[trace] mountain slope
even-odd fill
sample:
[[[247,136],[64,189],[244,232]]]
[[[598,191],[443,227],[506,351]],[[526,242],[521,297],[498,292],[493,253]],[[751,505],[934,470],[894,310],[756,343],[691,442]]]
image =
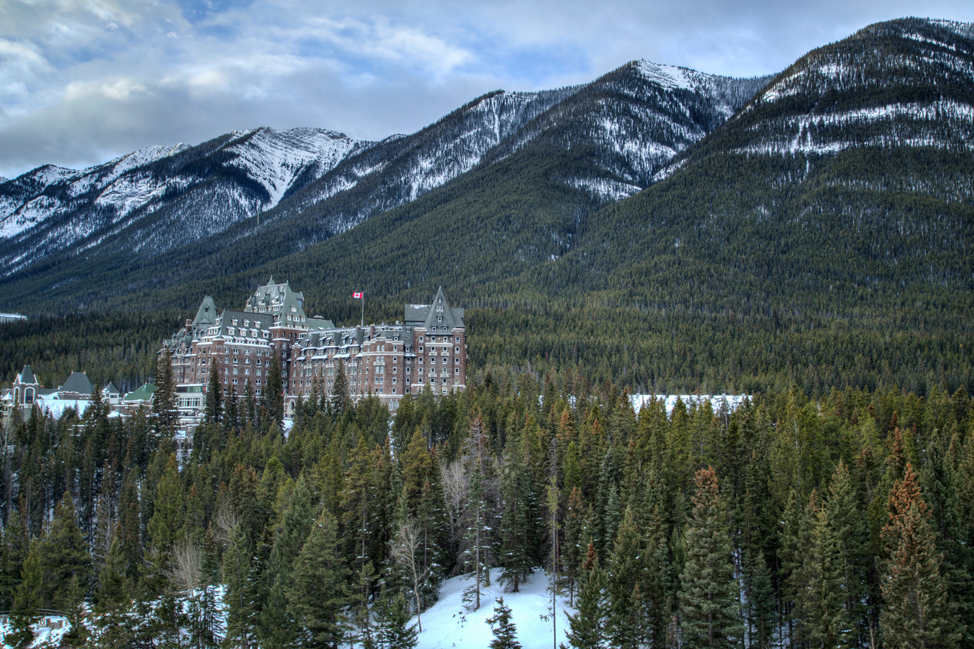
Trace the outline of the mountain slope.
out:
[[[282,132],[264,128],[242,133],[232,133],[197,146],[148,147],[99,166],[78,172],[46,165],[0,186],[0,265],[7,275],[63,250],[74,253],[97,246],[114,236],[129,253],[148,248],[158,253],[211,234],[276,205],[286,193],[328,171],[350,153],[370,146],[323,129],[294,129]]]
[[[571,231],[585,214],[605,202],[633,193],[675,154],[724,120],[765,81],[720,78],[684,69],[639,62],[624,67],[586,86],[534,93],[492,93],[467,104],[422,131],[354,150],[316,179],[292,183],[276,208],[263,212],[258,229],[256,219],[241,220],[233,192],[217,179],[176,197],[135,223],[103,228],[89,238],[46,259],[42,257],[8,284],[10,300],[16,304],[18,294],[35,300],[43,289],[46,301],[59,294],[76,297],[68,309],[93,302],[86,297],[78,301],[77,289],[100,288],[113,297],[132,289],[241,271],[304,249],[390,209],[417,201],[432,191],[468,174],[488,179],[492,168],[523,152],[529,158],[543,157],[542,168],[557,170],[552,178],[538,178],[538,169],[526,169],[538,188],[550,187],[556,207],[569,221],[550,236],[562,242],[552,254],[561,254],[569,247]],[[239,185],[255,174],[260,155],[249,155]],[[92,268],[103,269],[114,278],[104,285],[90,275]],[[207,216],[197,214],[201,194],[206,196]],[[219,222],[208,237],[198,223]],[[7,247],[23,252],[26,248],[16,240]],[[440,195],[431,204],[454,200]],[[124,203],[123,191],[116,202]]]

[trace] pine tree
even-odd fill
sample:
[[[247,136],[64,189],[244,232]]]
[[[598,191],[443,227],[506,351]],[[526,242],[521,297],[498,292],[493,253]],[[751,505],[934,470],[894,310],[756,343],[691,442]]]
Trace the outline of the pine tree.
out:
[[[336,648],[346,640],[347,632],[342,611],[344,604],[341,585],[345,570],[337,550],[337,525],[333,516],[325,510],[314,525],[294,565],[291,586],[288,592],[288,604],[298,626],[298,642],[305,647]]]
[[[83,596],[90,578],[91,566],[91,558],[87,549],[87,545],[77,524],[74,507],[69,493],[65,492],[56,510],[48,533],[41,542],[39,549],[42,574],[44,575],[44,598],[51,608],[68,611],[79,604],[78,595]]]
[[[515,625],[512,619],[512,614],[511,610],[504,602],[503,597],[496,598],[496,603],[494,609],[494,615],[486,619],[486,623],[491,626],[493,633],[493,638],[490,644],[490,649],[520,649],[521,645],[517,640],[517,634]]]
[[[376,635],[375,649],[412,649],[418,645],[418,633],[415,625],[409,625],[410,618],[405,597],[400,593],[393,598],[382,597],[377,604]]]
[[[223,409],[222,394],[218,366],[218,362],[213,358],[209,368],[203,424],[217,424],[221,423],[223,415]]]
[[[263,576],[269,587],[267,601],[260,615],[262,646],[266,649],[289,646],[295,639],[294,622],[290,617],[287,605],[287,591],[290,585],[294,562],[310,533],[315,517],[311,493],[305,478],[302,473],[296,482],[290,496],[290,501],[282,516],[276,531],[267,567]]]
[[[16,649],[23,649],[31,645],[35,637],[33,626],[39,618],[39,608],[42,583],[42,573],[39,555],[39,543],[35,540],[31,545],[22,567],[22,579],[15,591],[13,608],[11,612],[12,624],[11,630],[4,638],[4,643]]]
[[[168,346],[158,360],[156,375],[156,390],[152,399],[152,409],[155,420],[155,429],[157,435],[166,439],[172,439],[175,435],[178,422],[178,413],[176,391],[176,384],[172,366],[172,355]]]
[[[464,570],[473,573],[473,583],[466,588],[463,595],[465,606],[472,611],[479,610],[482,589],[489,580],[487,522],[488,513],[487,492],[488,488],[486,472],[488,449],[488,442],[482,416],[478,415],[471,425],[465,445],[465,470],[468,476],[468,496],[465,514],[466,522],[466,529],[464,537],[464,548],[460,558]]]
[[[533,492],[528,464],[529,450],[522,437],[511,435],[508,439],[507,449],[501,477],[501,489],[502,503],[500,560],[502,569],[499,579],[501,583],[507,584],[511,592],[519,592],[519,585],[531,571],[533,563],[530,552],[529,529],[529,500]]]
[[[710,467],[697,471],[695,478],[695,492],[692,499],[693,508],[685,536],[685,564],[681,579],[682,588],[679,596],[682,614],[681,621],[684,646],[690,649],[705,647],[721,649],[736,647],[743,637],[738,604],[739,587],[734,572],[731,541],[715,471]]]
[[[272,353],[266,372],[266,378],[263,391],[263,400],[269,412],[271,419],[281,426],[284,418],[284,389],[281,364],[276,348]],[[269,425],[270,421],[265,423]]]
[[[339,359],[334,380],[332,384],[331,397],[331,403],[333,411],[339,416],[344,413],[350,403],[350,398],[349,387],[343,359]]]
[[[644,643],[649,634],[643,626],[646,620],[640,584],[644,579],[644,565],[645,557],[642,551],[642,539],[637,526],[635,513],[631,507],[627,507],[616,537],[609,565],[608,587],[609,601],[609,614],[607,622],[607,634],[613,646],[622,649],[634,648]]]
[[[935,544],[935,536],[930,521],[930,512],[920,493],[911,463],[907,463],[902,480],[896,483],[889,495],[889,520],[882,533],[883,539],[889,549],[889,557],[883,566],[882,591],[884,601],[880,620],[885,646],[894,649],[921,647],[933,649],[954,649],[960,638],[957,621],[952,618],[941,568],[942,557]]]
[[[605,599],[605,582],[604,573],[600,568],[597,554],[593,544],[589,543],[585,561],[581,569],[579,586],[578,607],[576,613],[568,615],[569,629],[567,636],[569,646],[578,649],[599,649],[605,646],[605,620],[607,615]]]

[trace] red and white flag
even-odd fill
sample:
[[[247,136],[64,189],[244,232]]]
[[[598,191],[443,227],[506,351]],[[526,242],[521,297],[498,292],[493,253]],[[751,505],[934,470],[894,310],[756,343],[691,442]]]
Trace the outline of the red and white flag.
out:
[[[363,297],[363,293],[361,292],[353,292],[352,297],[358,299],[362,299]]]

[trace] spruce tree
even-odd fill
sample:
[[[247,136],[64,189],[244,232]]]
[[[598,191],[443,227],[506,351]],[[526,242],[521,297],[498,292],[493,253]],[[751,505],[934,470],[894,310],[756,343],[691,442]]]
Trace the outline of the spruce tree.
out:
[[[281,426],[284,418],[284,387],[280,360],[276,349],[272,351],[270,360],[266,370],[266,378],[263,391],[263,400],[269,412],[271,419]],[[269,425],[270,421],[265,423]]]
[[[5,610],[10,610],[13,606],[15,592],[21,580],[21,572],[23,563],[29,551],[29,538],[21,517],[18,513],[10,513],[6,527],[2,529],[3,539],[2,553],[0,551],[0,606]]]
[[[502,570],[499,579],[502,583],[506,584],[511,592],[519,592],[519,585],[531,571],[533,563],[530,549],[529,500],[533,492],[528,464],[529,454],[528,448],[521,436],[509,435],[501,477],[502,514],[500,531],[501,539],[499,560]]]
[[[503,596],[496,599],[493,615],[486,619],[486,623],[490,625],[493,632],[493,638],[490,644],[490,649],[520,649],[521,645],[517,640],[517,634],[515,625],[512,619],[512,614],[511,609],[504,603]]]
[[[951,614],[946,587],[941,568],[942,557],[936,546],[929,508],[922,498],[911,463],[907,463],[902,480],[896,483],[890,493],[888,508],[891,517],[882,532],[883,539],[889,549],[889,557],[884,563],[881,582],[884,601],[880,620],[885,646],[894,649],[921,647],[932,649],[952,649],[957,646],[961,636],[957,622]]]
[[[643,608],[643,600],[640,585],[644,580],[645,556],[643,552],[641,535],[637,525],[635,513],[631,507],[627,507],[615,540],[609,564],[608,588],[609,600],[609,612],[606,628],[612,646],[622,649],[634,648],[644,643],[649,635],[644,627],[647,617]]]
[[[333,516],[326,510],[313,525],[310,533],[297,558],[293,569],[291,585],[287,595],[289,607],[298,627],[298,641],[303,647],[335,649],[345,641],[347,633],[343,610],[345,604],[341,585],[345,577],[345,569],[337,547],[337,524]]]
[[[580,572],[579,593],[576,613],[568,615],[569,629],[567,635],[569,646],[578,649],[599,649],[605,646],[605,621],[607,615],[605,597],[605,576],[599,565],[598,557],[594,545],[589,543],[585,560]]]
[[[808,615],[805,625],[810,646],[817,648],[847,647],[851,644],[852,619],[845,607],[845,589],[842,560],[836,538],[825,506],[818,506],[813,513],[810,538],[811,544],[806,550],[808,556],[807,573],[808,577],[805,609]]]
[[[260,615],[262,646],[268,649],[288,647],[295,639],[294,621],[290,618],[287,606],[287,591],[290,586],[294,562],[310,533],[315,516],[311,493],[305,478],[302,473],[296,481],[287,506],[277,527],[267,567],[262,578],[270,585],[267,601]]]
[[[33,643],[35,636],[33,628],[39,618],[40,597],[43,578],[38,541],[33,541],[23,564],[21,574],[21,581],[15,590],[13,606],[11,613],[11,630],[4,638],[4,643],[16,649],[24,649]]]
[[[223,427],[228,431],[236,431],[241,425],[239,417],[239,404],[235,386],[231,383],[224,402],[222,422]]]
[[[258,580],[252,564],[255,550],[249,541],[244,525],[235,520],[228,532],[228,545],[223,555],[223,577],[226,588],[224,599],[227,613],[225,642],[227,646],[247,649],[256,646],[256,634],[260,605],[258,593]]]
[[[172,355],[170,350],[167,346],[159,358],[157,365],[156,378],[156,390],[152,398],[152,410],[155,421],[155,430],[157,435],[166,439],[173,439],[178,423],[178,408],[176,392],[176,384],[172,366]]]
[[[683,646],[689,649],[704,647],[716,649],[735,648],[742,639],[742,632],[738,600],[739,587],[735,576],[730,535],[714,469],[709,467],[696,472],[692,512],[685,534],[685,564],[681,579],[680,603]]]
[[[841,599],[852,631],[851,644],[861,646],[868,642],[868,624],[864,602],[870,562],[867,555],[868,531],[866,520],[860,510],[851,476],[844,463],[840,460],[829,487],[829,497],[825,506],[832,535],[836,543],[836,556],[841,574]]]
[[[350,395],[348,381],[343,360],[339,359],[334,380],[332,384],[331,397],[331,405],[334,413],[339,416],[344,413],[350,403]]]
[[[409,625],[410,618],[406,599],[401,592],[393,598],[381,597],[376,606],[377,610],[376,621],[376,649],[412,649],[418,645],[418,632],[415,625]]]
[[[78,597],[83,595],[88,585],[91,574],[91,558],[88,552],[87,545],[77,524],[72,500],[69,493],[65,492],[56,510],[48,533],[43,539],[39,548],[42,573],[44,577],[43,593],[48,608],[67,611],[75,607],[79,602]]]
[[[486,474],[489,454],[487,435],[482,416],[478,415],[471,424],[464,448],[464,467],[468,477],[467,505],[464,514],[466,521],[466,529],[464,537],[464,547],[460,557],[461,566],[464,571],[472,573],[473,582],[464,590],[463,598],[465,606],[472,611],[479,610],[482,588],[489,582],[488,559],[489,540],[488,535],[488,478]]]
[[[213,359],[210,364],[205,402],[204,417],[203,424],[217,424],[221,423],[223,414],[223,404],[221,387],[217,360]]]

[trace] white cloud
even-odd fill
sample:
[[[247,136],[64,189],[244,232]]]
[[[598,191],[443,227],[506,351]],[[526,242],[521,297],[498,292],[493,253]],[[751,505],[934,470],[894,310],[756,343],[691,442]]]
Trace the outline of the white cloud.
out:
[[[640,58],[738,76],[777,72],[813,47],[835,41],[876,20],[919,14],[971,21],[974,13],[969,0],[895,0],[822,0],[814,5],[752,0],[731,6],[719,0],[682,0],[678,3],[649,3],[639,0],[534,2],[499,0],[459,3],[454,0],[357,0],[351,4],[313,0],[258,0],[212,3],[200,0],[195,10],[176,0],[0,0],[0,105],[6,113],[0,124],[0,175],[10,177],[46,161],[67,166],[93,164],[146,145],[201,141],[228,131],[266,125],[278,127],[323,126],[369,140],[417,130],[477,95],[493,89],[532,90],[588,81],[632,59]]]

